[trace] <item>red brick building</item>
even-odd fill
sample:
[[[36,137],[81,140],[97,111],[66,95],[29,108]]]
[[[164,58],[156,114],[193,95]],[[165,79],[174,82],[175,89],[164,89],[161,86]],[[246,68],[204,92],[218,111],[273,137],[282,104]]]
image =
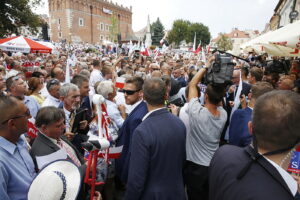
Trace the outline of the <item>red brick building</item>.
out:
[[[96,44],[100,44],[105,40],[112,41],[113,34],[111,30],[117,27],[118,37],[115,33],[115,38],[125,40],[133,35],[132,26],[132,7],[128,8],[106,0],[48,0],[49,4],[49,13],[50,17],[49,21],[50,31],[50,39],[55,42],[65,40],[68,42],[86,42]],[[112,20],[113,17],[116,20]]]

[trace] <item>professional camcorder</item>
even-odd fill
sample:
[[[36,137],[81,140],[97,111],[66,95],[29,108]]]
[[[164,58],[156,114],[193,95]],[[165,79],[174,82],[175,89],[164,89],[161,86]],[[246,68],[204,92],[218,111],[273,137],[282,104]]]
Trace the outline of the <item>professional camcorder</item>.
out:
[[[222,51],[216,50],[215,56],[215,60],[212,64],[212,65],[208,70],[206,74],[205,81],[208,85],[210,83],[213,84],[225,84],[230,82],[231,80],[235,64],[232,61],[232,55]]]

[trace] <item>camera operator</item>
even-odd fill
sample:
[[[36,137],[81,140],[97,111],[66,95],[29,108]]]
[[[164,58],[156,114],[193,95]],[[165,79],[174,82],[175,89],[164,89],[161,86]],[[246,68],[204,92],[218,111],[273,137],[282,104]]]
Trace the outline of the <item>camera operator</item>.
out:
[[[189,84],[189,92],[188,97],[190,100],[188,109],[190,128],[190,132],[187,136],[187,145],[186,149],[187,153],[187,158],[185,172],[185,178],[187,189],[188,199],[192,200],[197,199],[208,199],[208,167],[213,156],[218,147],[221,134],[227,119],[226,111],[220,106],[224,93],[224,89],[222,85],[208,84],[205,95],[205,103],[203,107],[198,99],[198,93],[197,86],[204,76],[206,72],[215,58],[213,55],[208,61],[205,67],[198,71]]]

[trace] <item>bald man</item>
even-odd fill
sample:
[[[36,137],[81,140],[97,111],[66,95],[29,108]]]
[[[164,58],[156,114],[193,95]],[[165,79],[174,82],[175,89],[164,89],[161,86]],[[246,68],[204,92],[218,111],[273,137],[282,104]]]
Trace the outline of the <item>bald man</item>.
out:
[[[11,96],[0,96],[0,110],[3,112],[0,116],[0,194],[1,200],[8,200],[27,199],[27,195],[29,187],[35,175],[34,164],[29,154],[28,150],[28,146],[25,138],[23,133],[27,132],[28,126],[27,124],[30,117],[30,113],[28,109],[23,102]]]

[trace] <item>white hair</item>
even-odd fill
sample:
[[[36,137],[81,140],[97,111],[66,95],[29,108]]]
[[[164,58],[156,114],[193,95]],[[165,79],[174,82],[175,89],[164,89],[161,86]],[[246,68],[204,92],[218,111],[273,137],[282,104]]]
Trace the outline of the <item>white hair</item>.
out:
[[[102,82],[101,81],[97,87],[97,88],[96,92],[101,95],[106,99],[107,99],[109,94],[112,93],[113,93],[114,90],[113,83],[112,81],[103,81]]]

